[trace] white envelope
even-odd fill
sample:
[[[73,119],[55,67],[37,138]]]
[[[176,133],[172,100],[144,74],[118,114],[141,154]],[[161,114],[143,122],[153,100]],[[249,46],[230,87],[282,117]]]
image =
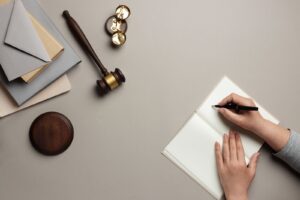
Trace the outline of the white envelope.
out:
[[[8,80],[11,81],[40,67],[51,61],[51,59],[46,50],[33,25],[26,9],[23,4],[21,0],[16,0],[0,6],[0,38],[2,41],[0,45],[0,63],[5,74]]]

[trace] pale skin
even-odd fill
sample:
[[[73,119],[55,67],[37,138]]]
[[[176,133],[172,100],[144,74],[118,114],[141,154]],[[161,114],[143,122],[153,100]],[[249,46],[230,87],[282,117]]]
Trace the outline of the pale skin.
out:
[[[235,131],[231,130],[228,135],[224,133],[222,149],[220,144],[216,143],[215,147],[217,166],[219,177],[227,200],[248,200],[248,190],[255,175],[257,162],[258,161],[259,153],[253,154],[247,167],[244,156],[244,152],[240,137]],[[251,111],[235,113],[234,111],[220,107],[219,111],[223,117],[244,129],[245,129],[261,138],[276,152],[281,150],[288,142],[290,135],[289,130],[263,118],[259,112]],[[248,98],[243,97],[236,94],[230,94],[221,101],[218,105],[224,105],[230,102],[233,102],[239,105],[248,106],[255,106],[254,101]]]

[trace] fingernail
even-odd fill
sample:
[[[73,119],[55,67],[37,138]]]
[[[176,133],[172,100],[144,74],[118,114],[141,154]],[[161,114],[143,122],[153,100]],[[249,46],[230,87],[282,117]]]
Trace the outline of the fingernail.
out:
[[[215,142],[215,148],[218,149],[219,147],[219,143],[217,142]]]

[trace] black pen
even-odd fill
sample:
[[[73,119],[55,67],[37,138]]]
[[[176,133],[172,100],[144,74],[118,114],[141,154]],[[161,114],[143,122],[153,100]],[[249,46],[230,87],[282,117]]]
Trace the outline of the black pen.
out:
[[[236,112],[243,111],[258,111],[258,107],[250,106],[244,106],[236,104],[231,102],[232,103],[228,103],[224,105],[213,105],[213,107],[217,108],[221,108],[232,109],[236,111]]]

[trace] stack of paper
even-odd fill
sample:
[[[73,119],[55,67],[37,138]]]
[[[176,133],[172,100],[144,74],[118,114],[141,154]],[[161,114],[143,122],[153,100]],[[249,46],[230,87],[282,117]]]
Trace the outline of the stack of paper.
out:
[[[70,85],[66,76],[60,80],[54,81],[66,73],[71,68],[80,62],[79,58],[62,36],[35,0],[0,0],[0,66],[1,64],[0,77],[1,86],[0,95],[0,105],[6,105],[4,109],[0,109],[0,117],[45,100],[52,97],[70,90]]]

